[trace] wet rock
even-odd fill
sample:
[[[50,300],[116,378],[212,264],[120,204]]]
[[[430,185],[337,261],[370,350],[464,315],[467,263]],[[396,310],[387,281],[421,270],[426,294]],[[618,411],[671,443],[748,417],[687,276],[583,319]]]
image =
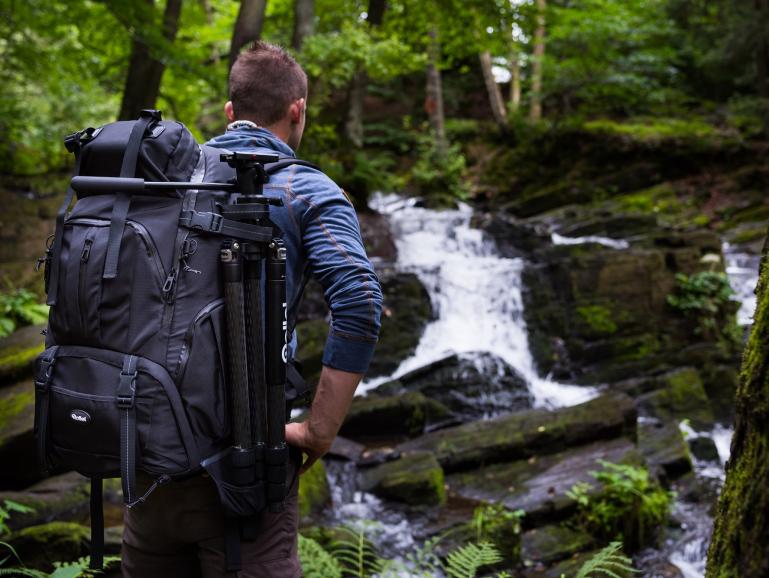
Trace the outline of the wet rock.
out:
[[[325,468],[322,460],[318,460],[308,471],[301,475],[299,482],[299,512],[300,520],[306,520],[321,513],[331,502],[331,495]]]
[[[49,572],[53,570],[53,561],[70,562],[88,554],[88,543],[90,536],[90,529],[77,523],[57,521],[25,528],[12,534],[8,541],[14,548],[19,557],[26,566]]]
[[[392,461],[361,472],[360,483],[361,489],[371,492],[381,497],[414,505],[440,505],[445,503],[446,497],[444,485],[444,474],[440,465],[433,455],[428,452],[415,452],[401,456],[399,460]]]
[[[522,558],[527,566],[538,563],[549,564],[568,558],[574,554],[588,549],[594,544],[594,538],[587,533],[571,529],[563,525],[549,525],[527,531],[522,535]]]
[[[5,498],[33,508],[33,512],[22,514],[16,513],[7,521],[12,530],[53,521],[67,521],[86,522],[89,514],[90,500],[90,483],[88,479],[74,471],[45,479],[24,490],[0,492],[0,504]],[[104,480],[104,493],[105,525],[119,523],[122,518],[122,499],[120,489],[120,481],[116,479]]]
[[[341,458],[353,462],[358,462],[366,448],[365,446],[354,441],[338,435],[335,438],[327,455],[331,457]]]
[[[718,463],[720,459],[717,447],[713,439],[706,436],[698,436],[688,440],[689,447],[693,455],[700,460]]]
[[[635,440],[636,414],[634,402],[630,397],[620,393],[610,393],[582,404],[552,411],[541,409],[530,410],[488,420],[473,422],[456,427],[429,433],[421,437],[398,446],[401,451],[422,450],[432,451],[447,473],[489,464],[527,458],[536,455],[552,453],[600,439],[609,439],[625,435]]]
[[[389,223],[389,219],[376,211],[358,213],[362,239],[368,256],[376,266],[379,262],[388,263],[392,263],[396,261],[397,257],[397,249]]]
[[[10,384],[26,378],[32,380],[34,360],[44,349],[44,336],[40,333],[46,325],[36,325],[21,328],[4,338],[0,339],[0,385]]]
[[[650,468],[651,474],[670,480],[675,479],[692,470],[691,459],[682,433],[676,422],[661,422],[654,420],[642,420],[638,426],[638,447]]]
[[[450,409],[454,416],[461,421],[470,421],[510,412],[520,411],[532,407],[533,397],[524,378],[511,366],[499,357],[487,352],[453,354],[403,375],[397,381],[384,384],[376,391],[384,394],[399,391],[417,391],[432,399],[440,402]]]
[[[382,275],[380,279],[384,299],[382,315],[382,324],[374,358],[368,372],[369,377],[393,373],[402,360],[413,354],[427,324],[433,317],[432,303],[426,289],[417,276],[411,273],[398,273],[391,275]]]
[[[41,479],[37,458],[33,427],[34,423],[34,386],[31,378],[13,386],[0,388],[0,463],[13,465],[0,468],[0,489],[19,489],[30,485]]]
[[[638,405],[640,413],[664,420],[680,420],[688,419],[694,428],[699,430],[712,428],[715,421],[711,406],[698,371],[692,367],[675,370],[666,374],[659,380],[660,389],[653,391],[638,398]]]
[[[526,253],[541,247],[550,242],[550,235],[548,227],[544,227],[500,213],[479,214],[474,218],[476,226],[484,231],[494,239],[497,248],[502,256],[510,258],[519,257]]]
[[[419,392],[410,392],[388,397],[372,395],[355,398],[340,430],[340,435],[359,441],[391,440],[400,441],[420,435],[431,425],[440,423],[452,418],[449,410],[439,402],[429,399]]]
[[[578,482],[592,483],[597,489],[597,483],[590,472],[599,469],[597,460],[604,460],[615,463],[626,463],[641,464],[644,460],[631,441],[625,438],[619,438],[614,440],[597,442],[555,454],[538,456],[525,460],[492,465],[473,471],[451,474],[447,476],[448,491],[466,499],[499,503],[512,510],[523,509],[526,513],[525,524],[536,526],[565,518],[572,514],[576,507],[576,502],[566,494]]]
[[[368,467],[378,465],[398,459],[401,455],[399,451],[391,447],[385,447],[379,447],[366,449],[362,454],[360,459],[357,464],[360,467]]]

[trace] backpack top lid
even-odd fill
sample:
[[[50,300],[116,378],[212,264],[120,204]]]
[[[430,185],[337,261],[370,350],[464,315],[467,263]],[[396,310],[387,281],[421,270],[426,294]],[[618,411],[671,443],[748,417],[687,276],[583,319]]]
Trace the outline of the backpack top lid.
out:
[[[150,181],[189,181],[201,154],[200,149],[192,134],[182,123],[174,121],[159,121],[151,123],[142,141],[135,176]],[[85,176],[119,176],[123,158],[132,128],[137,121],[118,121],[100,127],[92,132],[89,140],[83,144],[81,151],[81,162],[79,174]]]

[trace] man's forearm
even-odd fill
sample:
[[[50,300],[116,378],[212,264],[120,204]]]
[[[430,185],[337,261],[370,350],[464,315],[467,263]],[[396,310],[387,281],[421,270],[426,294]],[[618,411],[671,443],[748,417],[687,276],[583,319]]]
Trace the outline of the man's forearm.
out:
[[[348,411],[357,386],[364,374],[346,372],[325,366],[322,369],[308,419],[300,423],[291,423],[286,425],[286,442],[300,448],[307,456],[301,472],[305,471],[328,451],[341,426]]]

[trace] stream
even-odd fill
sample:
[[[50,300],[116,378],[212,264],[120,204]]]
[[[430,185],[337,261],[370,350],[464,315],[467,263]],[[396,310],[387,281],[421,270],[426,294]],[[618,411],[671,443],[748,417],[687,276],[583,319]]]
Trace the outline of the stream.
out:
[[[388,216],[398,250],[397,269],[417,275],[429,293],[436,318],[429,323],[413,355],[403,361],[392,375],[364,381],[358,392],[363,395],[377,386],[453,353],[470,356],[475,352],[491,352],[515,368],[525,379],[534,398],[535,407],[555,408],[574,405],[588,400],[600,393],[599,388],[560,383],[538,374],[529,348],[523,310],[521,273],[524,266],[523,258],[501,258],[493,241],[480,230],[471,227],[472,208],[462,204],[455,210],[435,211],[419,207],[417,200],[391,195],[377,195],[372,202],[372,208]],[[413,549],[424,539],[419,530],[423,520],[411,518],[400,508],[355,488],[355,465],[333,461],[327,464],[334,504],[333,520],[337,523],[366,524],[366,532],[385,556],[400,556]],[[677,567],[684,578],[703,578],[712,523],[707,504],[690,503],[676,497],[672,515],[678,527],[668,532],[660,549],[645,554],[647,558],[665,559]],[[725,266],[737,300],[741,303],[738,318],[740,325],[749,325],[755,306],[754,288],[757,281],[758,257],[724,244]],[[723,467],[728,457],[732,428],[720,425],[707,432],[694,432],[683,422],[681,426],[685,436],[706,436],[714,440],[721,464],[694,459],[695,474],[702,480],[710,480],[718,488],[723,481]],[[569,238],[554,234],[551,239],[554,244],[598,243],[617,250],[627,249],[628,243],[622,240],[593,237]],[[641,568],[647,569],[643,551],[637,560]],[[644,576],[662,575],[646,570]]]

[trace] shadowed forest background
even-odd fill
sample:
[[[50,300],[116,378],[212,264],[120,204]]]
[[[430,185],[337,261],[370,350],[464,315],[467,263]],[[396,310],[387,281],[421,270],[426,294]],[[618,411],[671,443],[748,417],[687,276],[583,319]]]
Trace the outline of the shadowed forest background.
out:
[[[363,237],[383,285],[386,309],[376,359],[330,456],[302,478],[302,558],[307,576],[431,575],[598,576],[600,566],[627,576],[630,563],[648,577],[769,577],[769,415],[766,284],[759,271],[769,214],[769,0],[194,0],[38,1],[0,0],[0,239],[0,460],[0,539],[14,548],[0,551],[0,572],[23,562],[43,575],[78,575],[76,567],[54,569],[53,561],[69,562],[88,554],[88,496],[84,478],[70,472],[43,480],[34,463],[32,360],[42,349],[41,330],[46,322],[42,277],[33,264],[44,251],[73,164],[62,137],[82,128],[135,117],[146,107],[185,124],[201,142],[224,132],[228,70],[239,51],[258,38],[289,47],[309,76],[308,123],[298,156],[317,164],[346,191],[359,213]],[[312,382],[319,370],[328,315],[318,286],[310,286],[299,320],[300,357]],[[120,551],[120,483],[108,491],[112,553]]]

